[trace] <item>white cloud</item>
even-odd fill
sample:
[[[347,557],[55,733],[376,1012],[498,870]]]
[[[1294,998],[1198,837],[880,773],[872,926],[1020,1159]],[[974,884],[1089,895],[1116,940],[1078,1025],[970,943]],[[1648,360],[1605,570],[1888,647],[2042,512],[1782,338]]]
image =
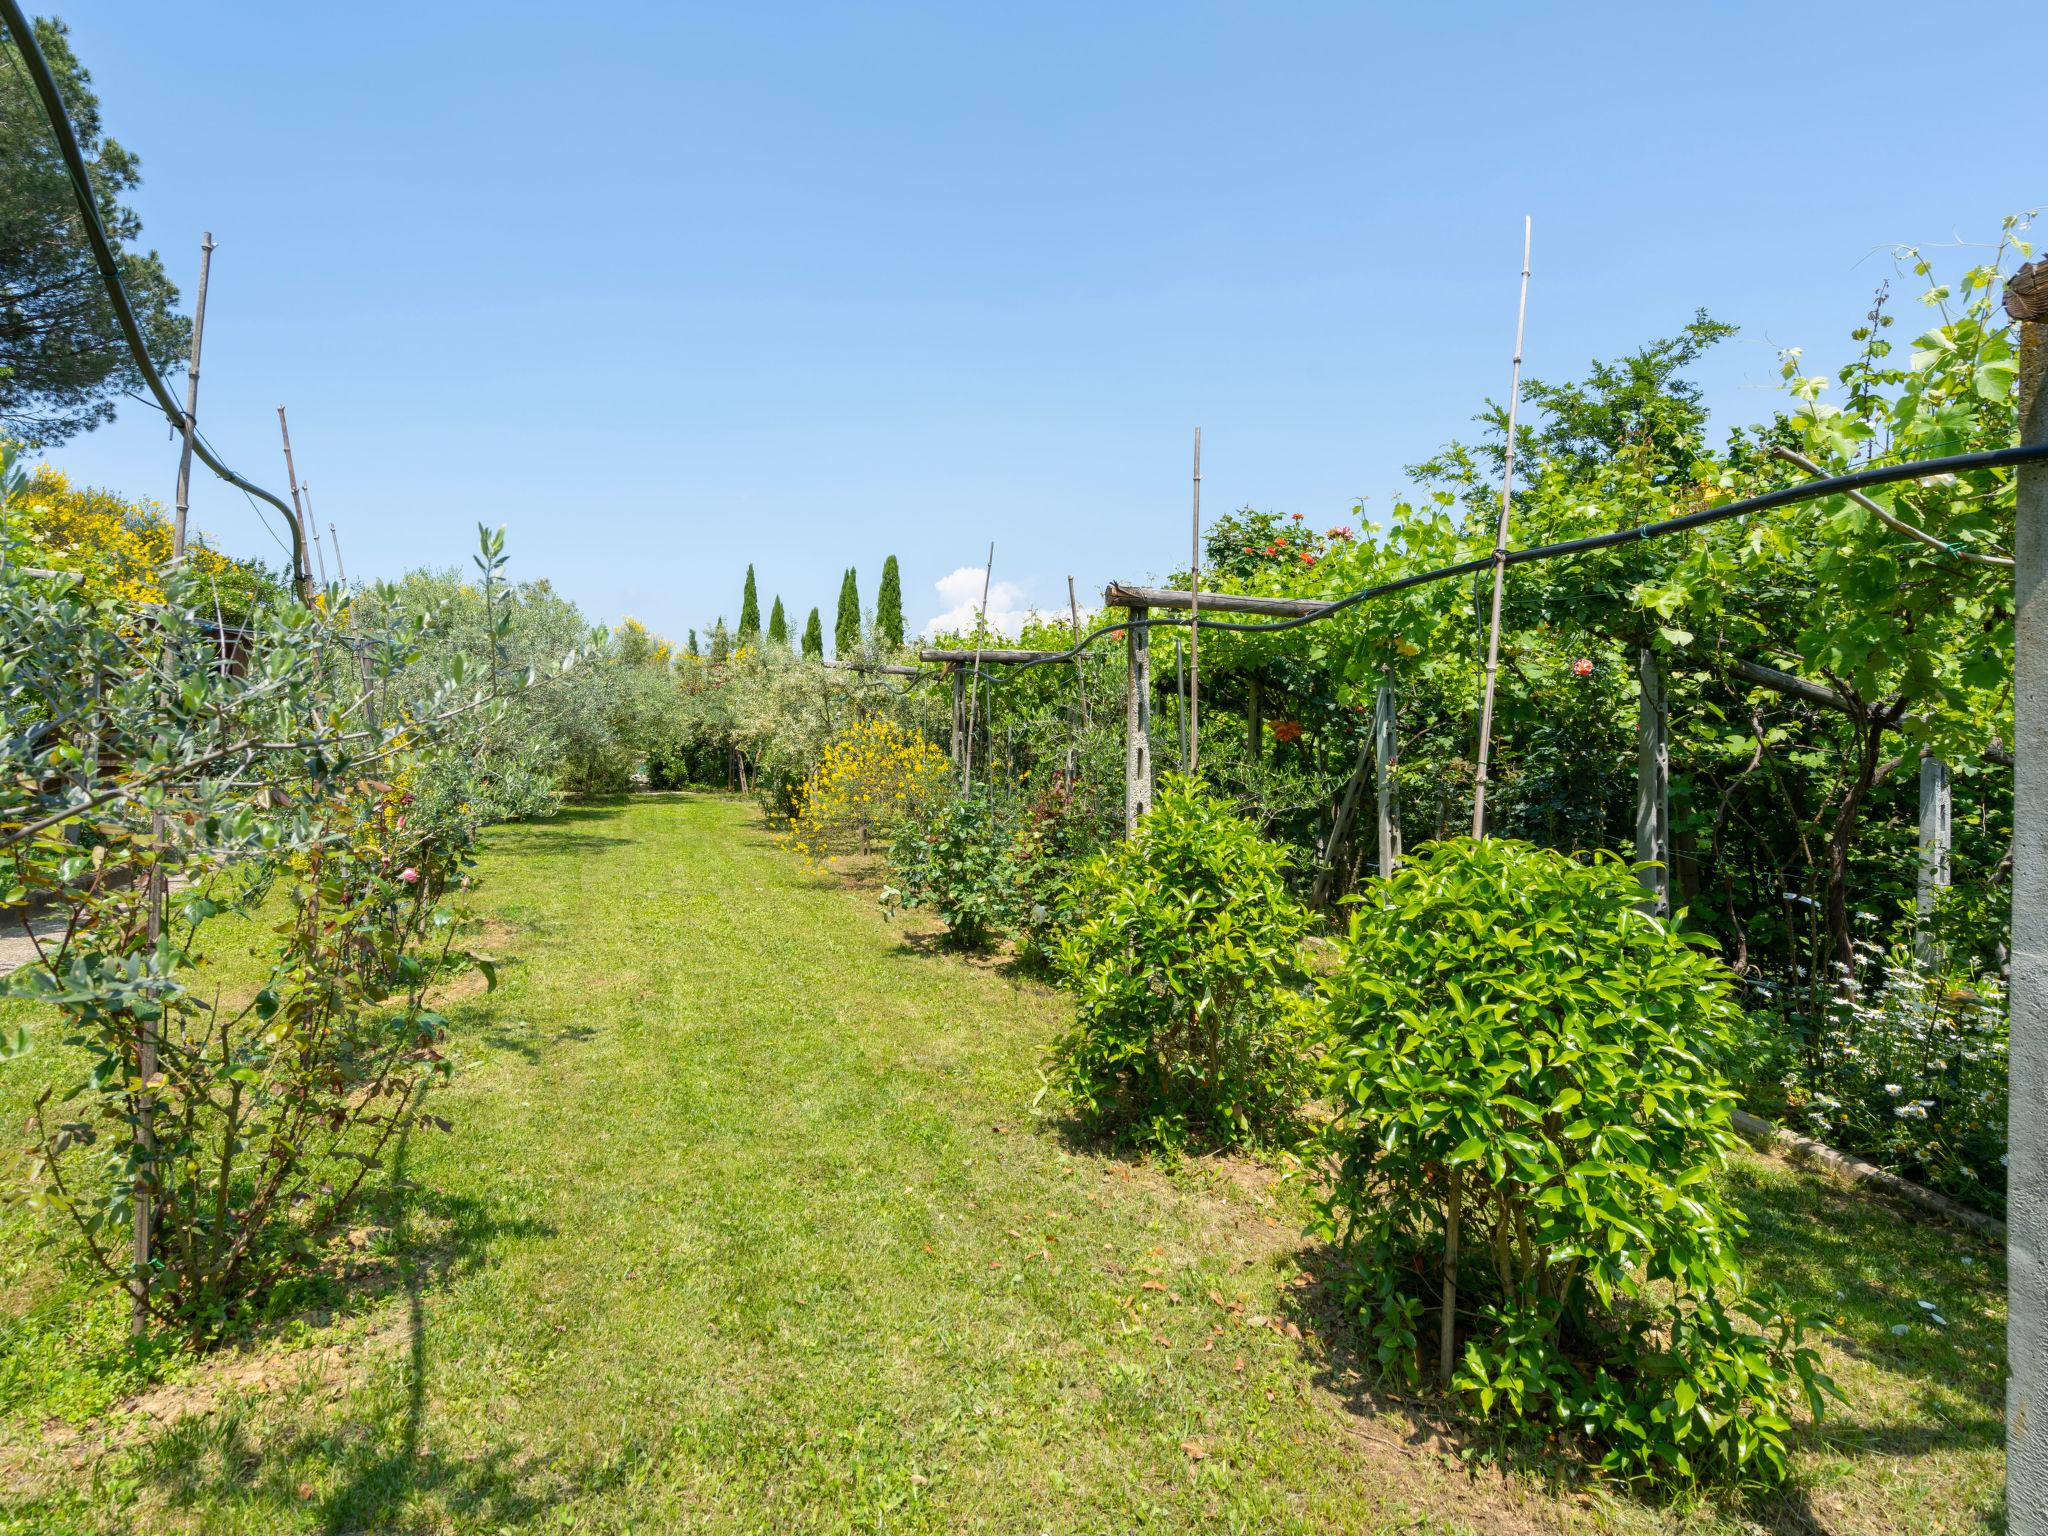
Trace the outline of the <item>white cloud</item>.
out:
[[[972,633],[980,606],[985,572],[983,566],[960,567],[934,583],[940,602],[949,606],[926,622],[923,633],[954,632]],[[990,627],[998,633],[1015,638],[1032,611],[1022,588],[1011,582],[994,582],[988,589],[987,616]]]

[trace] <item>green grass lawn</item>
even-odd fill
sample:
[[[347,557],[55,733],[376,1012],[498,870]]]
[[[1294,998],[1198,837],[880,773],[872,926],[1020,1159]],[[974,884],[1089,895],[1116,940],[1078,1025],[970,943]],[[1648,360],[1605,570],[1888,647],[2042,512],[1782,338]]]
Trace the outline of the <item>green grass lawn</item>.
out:
[[[1803,1447],[1798,1487],[1762,1504],[1644,1502],[1501,1460],[1420,1405],[1376,1397],[1324,1295],[1300,1191],[1273,1167],[1194,1161],[1170,1170],[1104,1153],[1034,1106],[1043,1054],[1068,1009],[1060,995],[883,922],[869,892],[801,869],[742,803],[719,796],[664,796],[587,807],[490,834],[478,899],[509,962],[499,989],[450,1004],[458,1076],[437,1104],[455,1132],[416,1135],[396,1169],[410,1189],[365,1212],[328,1281],[284,1296],[243,1344],[200,1363],[125,1351],[119,1302],[36,1246],[37,1219],[16,1205],[0,1211],[0,1532],[1059,1532],[1984,1531],[2001,1528],[2002,1259],[1994,1247],[1757,1157],[1729,1175],[1755,1227],[1755,1268],[1842,1320],[1831,1363],[1851,1402]],[[14,1126],[49,1057],[0,1066],[0,1124]]]

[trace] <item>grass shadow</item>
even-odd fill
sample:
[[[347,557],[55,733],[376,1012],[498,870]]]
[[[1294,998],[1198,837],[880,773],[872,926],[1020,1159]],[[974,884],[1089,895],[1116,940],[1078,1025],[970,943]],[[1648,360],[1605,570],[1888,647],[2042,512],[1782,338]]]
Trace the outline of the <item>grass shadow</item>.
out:
[[[1922,1456],[1995,1449],[2003,1441],[2003,1317],[1996,1305],[1970,1306],[1955,1294],[1957,1276],[1969,1276],[1987,1304],[2004,1294],[2003,1260],[1991,1243],[1901,1203],[1760,1160],[1737,1160],[1727,1173],[1728,1192],[1751,1229],[1744,1249],[1753,1278],[1776,1287],[1790,1302],[1835,1321],[1833,1348],[1884,1371],[1883,1389],[1867,1388],[1818,1424],[1799,1413],[1787,1441],[1795,1456],[1895,1461]],[[1389,1390],[1345,1297],[1345,1259],[1334,1247],[1319,1243],[1297,1257],[1311,1281],[1285,1298],[1319,1384],[1363,1420],[1404,1419],[1410,1447],[1448,1453],[1465,1462],[1492,1462],[1555,1492],[1588,1489],[1603,1481],[1569,1440],[1520,1436],[1466,1416],[1444,1398]],[[1811,1480],[1796,1473],[1775,1490],[1716,1490],[1693,1494],[1778,1536],[1824,1536],[1831,1524],[1813,1506]],[[1629,1492],[1608,1483],[1616,1495],[1653,1508],[1670,1501],[1656,1492]],[[1949,1327],[1923,1321],[1929,1297],[1942,1298]],[[2003,1530],[2003,1495],[1981,1527]],[[1096,1139],[1083,1143],[1098,1155],[1108,1150]],[[1433,1300],[1427,1312],[1432,1340],[1436,1313]],[[1906,1318],[1907,1338],[1893,1334]]]
[[[334,1419],[307,1414],[280,1433],[252,1434],[250,1403],[236,1400],[217,1412],[190,1412],[175,1420],[147,1449],[143,1464],[154,1487],[176,1508],[252,1503],[277,1510],[279,1524],[296,1523],[313,1500],[324,1531],[337,1533],[407,1528],[406,1513],[422,1499],[489,1527],[522,1522],[540,1513],[545,1502],[528,1488],[510,1449],[455,1457],[423,1445],[431,1361],[424,1293],[486,1263],[501,1240],[554,1235],[548,1222],[495,1217],[485,1201],[436,1193],[412,1184],[406,1176],[410,1132],[397,1143],[391,1175],[372,1211],[386,1219],[396,1264],[390,1284],[362,1286],[347,1298],[355,1311],[402,1294],[404,1313],[403,1402],[394,1422],[388,1412]],[[333,1315],[322,1311],[311,1320],[323,1324]]]

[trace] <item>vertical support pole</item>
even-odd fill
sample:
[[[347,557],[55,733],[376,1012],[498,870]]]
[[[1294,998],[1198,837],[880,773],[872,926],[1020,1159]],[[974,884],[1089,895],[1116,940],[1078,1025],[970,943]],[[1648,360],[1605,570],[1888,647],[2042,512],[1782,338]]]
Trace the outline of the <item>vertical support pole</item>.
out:
[[[2008,1530],[2018,1536],[2048,1534],[2048,463],[2034,461],[2017,469],[2015,569],[2014,794],[2009,1065],[2007,1504]],[[2020,324],[2021,443],[2048,446],[2048,307],[2040,306],[2039,285],[2048,268],[2038,261],[2018,274],[2006,294],[2006,307]],[[2036,273],[2034,307],[2015,305],[2020,275]]]
[[[1475,840],[1484,838],[1495,695],[1497,681],[1504,582],[1512,503],[1520,368],[1522,364],[1529,270],[1531,220],[1525,216],[1525,244],[1509,407],[1507,413],[1501,505],[1494,544],[1492,594],[1475,770],[1472,836]]]
[[[287,472],[288,485],[293,506],[294,537],[295,541],[293,583],[303,602],[311,604],[312,573],[307,557],[304,536],[306,522],[290,444],[285,407],[281,405],[277,408]]]
[[[1320,852],[1317,874],[1313,883],[1309,903],[1312,909],[1321,910],[1337,894],[1340,863],[1349,844],[1350,831],[1359,798],[1375,753],[1376,737],[1368,737],[1361,747],[1337,808],[1329,835]]]
[[[1088,727],[1088,705],[1082,657],[1080,649],[1082,638],[1073,576],[1069,575],[1067,579],[1070,605],[1070,620],[1075,651],[1074,664],[1079,722],[1084,732]]]
[[[196,293],[193,330],[189,360],[181,453],[177,480],[173,529],[173,561],[182,558],[186,547],[189,503],[190,469],[193,453],[204,322],[211,256],[216,247],[208,230],[202,237],[200,273]]]
[[[313,510],[309,483],[301,485],[300,489],[303,493],[309,535],[311,539],[320,583],[324,589],[329,583],[322,544],[318,536],[317,517]]]
[[[1139,627],[1148,616],[1148,608],[1138,607],[1127,610],[1126,779],[1126,836],[1134,834],[1140,818],[1151,808],[1152,799],[1150,650],[1147,630]]]
[[[1395,691],[1390,679],[1381,684],[1376,696],[1374,723],[1377,772],[1378,867],[1381,878],[1390,878],[1399,864],[1402,852],[1397,771],[1398,765],[1398,738]]]
[[[1916,960],[1931,966],[1937,957],[1931,926],[1938,892],[1951,886],[1952,790],[1949,766],[1932,752],[1923,752],[1920,762],[1918,852],[1915,945]]]
[[[1176,637],[1174,650],[1176,667],[1175,686],[1176,720],[1179,737],[1179,765],[1181,772],[1188,773],[1190,741],[1188,730],[1189,725],[1186,656],[1180,640]]]
[[[141,1169],[132,1196],[132,1261],[130,1331],[135,1338],[145,1336],[149,1327],[148,1284],[155,1219],[153,1184],[156,1174],[153,1102],[150,1085],[158,1073],[156,1024],[143,1019],[138,1030],[135,1140]],[[181,565],[187,551],[190,474],[194,445],[205,310],[211,255],[215,247],[209,232],[204,232],[190,353],[170,557],[171,568]],[[150,952],[148,965],[156,973],[168,899],[168,874],[161,863],[168,825],[161,811],[151,817],[154,859],[147,877],[146,937]]]
[[[1192,511],[1192,539],[1190,595],[1189,660],[1185,746],[1185,769],[1190,775],[1197,771],[1199,763],[1199,604],[1201,581],[1201,427],[1194,428]]]
[[[1263,761],[1264,737],[1262,679],[1255,671],[1248,680],[1247,732],[1250,758],[1255,763]]]
[[[967,712],[966,697],[966,674],[958,664],[949,666],[952,688],[952,713],[950,739],[950,753],[952,762],[956,770],[964,769]]]
[[[965,733],[963,739],[963,795],[971,793],[975,719],[980,694],[982,654],[986,630],[986,615],[992,572],[994,545],[991,541],[985,575],[981,606],[977,612],[976,635],[973,669],[968,695]]]
[[[1638,878],[1648,894],[1643,910],[1660,917],[1670,916],[1670,869],[1668,716],[1663,670],[1653,650],[1645,645],[1638,652],[1639,707],[1637,803],[1635,825],[1635,858],[1638,865],[1656,865],[1639,869]]]

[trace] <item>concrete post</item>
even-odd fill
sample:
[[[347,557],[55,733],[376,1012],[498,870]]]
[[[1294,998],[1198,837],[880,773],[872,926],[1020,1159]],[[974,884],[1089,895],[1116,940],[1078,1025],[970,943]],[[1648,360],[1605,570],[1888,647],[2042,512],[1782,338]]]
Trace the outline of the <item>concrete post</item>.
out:
[[[2036,461],[2017,470],[2015,570],[2014,803],[2009,1051],[2007,1509],[2008,1530],[2016,1536],[2048,1536],[2048,579],[2048,464]],[[2048,318],[2021,318],[2021,442],[2048,445]]]
[[[1663,670],[1652,649],[1643,646],[1638,653],[1639,706],[1638,745],[1638,788],[1635,833],[1635,858],[1638,864],[1657,866],[1639,870],[1639,878],[1649,897],[1643,909],[1661,917],[1670,914],[1670,864],[1668,719]]]
[[[1948,765],[1930,752],[1923,752],[1920,762],[1918,854],[1916,889],[1915,954],[1922,964],[1933,964],[1936,958],[1932,921],[1938,892],[1951,885],[1952,813],[1952,790]]]
[[[1127,610],[1126,646],[1128,667],[1126,709],[1126,835],[1134,834],[1139,819],[1150,809],[1153,795],[1151,746],[1149,736],[1151,721],[1151,681],[1148,631],[1138,626],[1149,616],[1149,609],[1140,607]]]
[[[1374,732],[1377,779],[1378,868],[1381,879],[1390,877],[1399,865],[1402,849],[1397,776],[1398,758],[1398,739],[1395,691],[1388,680],[1379,687],[1375,701]]]

